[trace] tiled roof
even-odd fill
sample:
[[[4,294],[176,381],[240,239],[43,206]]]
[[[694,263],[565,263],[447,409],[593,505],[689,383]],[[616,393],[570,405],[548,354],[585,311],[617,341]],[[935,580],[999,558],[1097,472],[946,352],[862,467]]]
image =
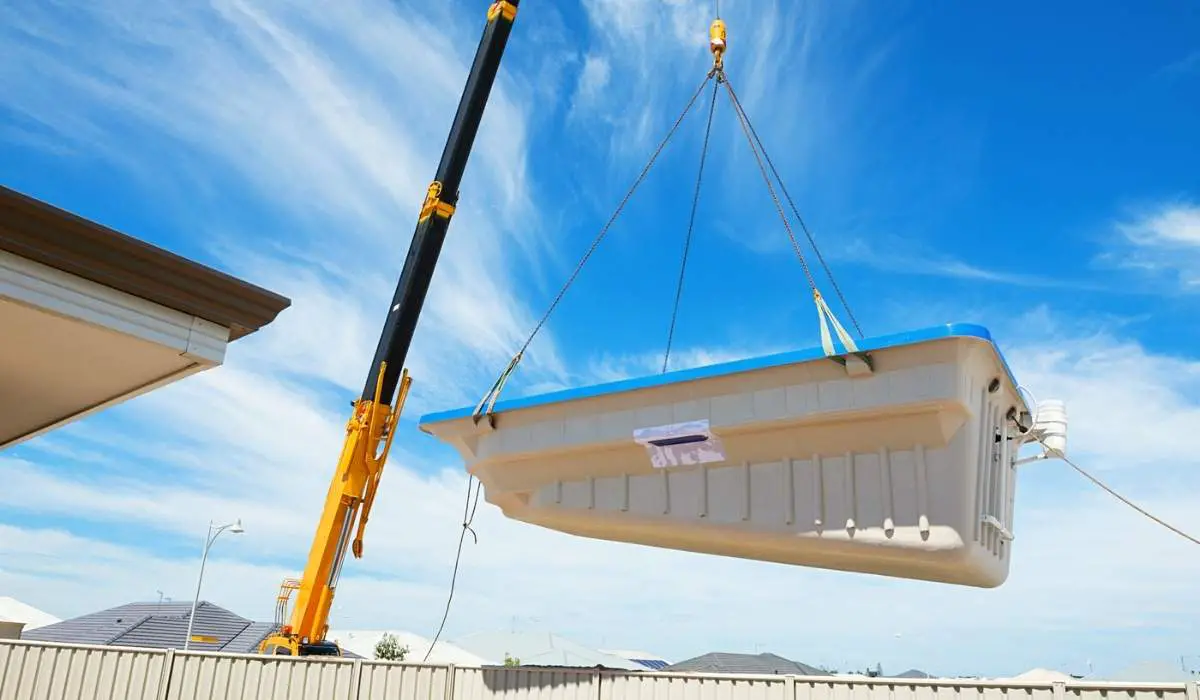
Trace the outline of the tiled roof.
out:
[[[226,645],[225,651],[232,651],[236,649],[245,649],[247,653],[256,653],[260,642],[276,629],[275,623],[253,622],[243,630]]]
[[[775,654],[765,653],[755,655],[733,653],[713,652],[667,666],[661,670],[665,671],[752,674],[772,674],[818,676],[830,675],[829,673],[803,663],[790,660]]]
[[[131,603],[60,622],[23,633],[22,639],[75,644],[91,644],[154,648],[182,648],[186,635],[191,604],[183,602],[145,603]],[[253,622],[206,601],[198,603],[192,634],[216,637],[217,643],[193,642],[188,645],[190,649],[244,653],[255,653],[259,642],[275,627],[270,623]]]

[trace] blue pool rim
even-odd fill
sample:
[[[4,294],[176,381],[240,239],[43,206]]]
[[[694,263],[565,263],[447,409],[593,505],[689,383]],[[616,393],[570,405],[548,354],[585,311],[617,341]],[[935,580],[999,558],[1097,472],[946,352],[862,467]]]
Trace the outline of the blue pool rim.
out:
[[[492,410],[495,414],[539,406],[637,390],[822,359],[827,356],[820,346],[668,372],[498,401]],[[944,339],[963,338],[982,340],[991,345],[1013,386],[1019,386],[1003,354],[987,328],[981,325],[965,323],[951,323],[855,341],[860,352],[869,352]],[[471,406],[430,413],[421,417],[417,423],[421,426],[471,417],[476,408]]]

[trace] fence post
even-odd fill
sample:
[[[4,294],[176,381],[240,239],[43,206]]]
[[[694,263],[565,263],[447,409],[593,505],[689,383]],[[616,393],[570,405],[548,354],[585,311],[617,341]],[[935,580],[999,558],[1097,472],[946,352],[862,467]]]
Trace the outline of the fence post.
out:
[[[168,700],[170,695],[170,687],[173,677],[173,665],[175,656],[175,652],[174,648],[167,648],[163,655],[163,666],[160,672],[160,676],[157,697],[158,700]]]
[[[1066,685],[1065,681],[1053,681],[1052,685],[1053,691],[1053,700],[1065,700],[1066,692]]]
[[[1200,681],[1187,682],[1187,696],[1188,700],[1200,700]]]
[[[445,666],[447,675],[444,692],[444,700],[454,700],[455,695],[456,667],[454,663],[450,663]]]
[[[784,700],[797,700],[796,689],[796,676],[792,674],[787,674],[784,679]]]
[[[350,683],[349,694],[349,700],[358,700],[361,693],[362,658],[353,659]]]
[[[594,672],[594,676],[593,680],[595,685],[595,696],[594,700],[603,700],[602,688],[603,678],[603,672],[598,669]]]

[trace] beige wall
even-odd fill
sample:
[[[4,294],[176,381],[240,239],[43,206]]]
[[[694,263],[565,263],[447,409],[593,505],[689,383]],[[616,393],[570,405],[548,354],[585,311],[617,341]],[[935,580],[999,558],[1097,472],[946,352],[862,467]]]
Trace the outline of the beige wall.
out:
[[[1199,683],[1118,684],[1090,682],[1023,684],[954,680],[863,680],[770,676],[726,676],[695,674],[625,673],[516,669],[487,669],[333,659],[314,660],[220,654],[2,641],[0,645],[0,700],[377,700],[1200,700]]]

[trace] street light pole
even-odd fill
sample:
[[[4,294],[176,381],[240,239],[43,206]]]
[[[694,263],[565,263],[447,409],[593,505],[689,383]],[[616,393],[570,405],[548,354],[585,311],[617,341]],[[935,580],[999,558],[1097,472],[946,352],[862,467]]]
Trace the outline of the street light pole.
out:
[[[201,564],[194,598],[191,608],[183,650],[188,650],[192,635],[198,601],[200,594],[208,552],[217,537],[227,529],[233,534],[240,534],[244,532],[240,519],[235,522],[223,525],[214,529],[212,521],[210,521],[202,554]]]

